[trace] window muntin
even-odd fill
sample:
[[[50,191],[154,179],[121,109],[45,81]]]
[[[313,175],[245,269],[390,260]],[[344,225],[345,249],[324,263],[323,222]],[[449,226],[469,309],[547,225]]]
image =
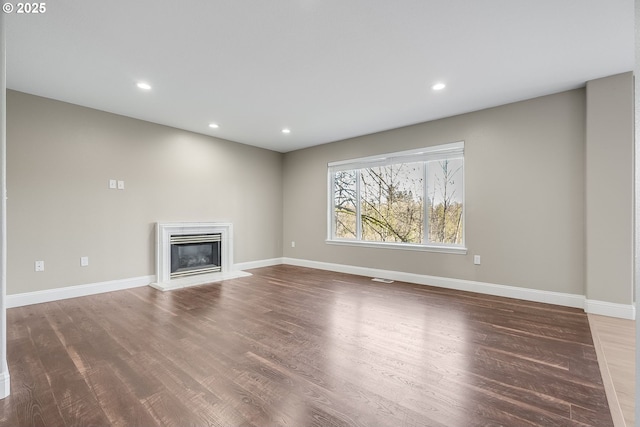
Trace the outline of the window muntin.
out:
[[[463,157],[464,143],[460,142],[416,150],[334,163],[329,163],[329,242],[339,243],[374,244],[423,248],[464,248],[464,161]]]

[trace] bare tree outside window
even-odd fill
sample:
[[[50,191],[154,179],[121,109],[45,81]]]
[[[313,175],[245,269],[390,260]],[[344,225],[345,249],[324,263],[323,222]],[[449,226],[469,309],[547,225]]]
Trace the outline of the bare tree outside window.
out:
[[[463,213],[462,194],[462,170],[463,166],[462,159],[453,159],[427,162],[429,183],[428,190],[429,203],[428,207],[429,213],[429,230],[428,241],[437,243],[462,244],[463,228],[462,217]]]
[[[424,212],[423,198],[424,190],[424,176],[422,163],[402,163],[376,167],[361,170],[361,200],[362,240],[369,241],[413,243],[421,243],[423,236]]]
[[[340,171],[335,173],[334,184],[334,207],[335,237],[342,239],[353,239],[357,238],[356,212],[357,196],[357,188],[356,184],[357,178],[356,170],[350,170],[348,171]]]
[[[462,142],[447,146],[432,147],[405,153],[395,153],[386,164],[375,158],[353,161],[357,168],[348,169],[343,162],[330,173],[331,193],[333,208],[331,222],[331,239],[365,242],[384,242],[414,245],[462,247],[464,243],[463,186],[464,162],[462,155]],[[451,153],[447,154],[441,147],[451,147]]]

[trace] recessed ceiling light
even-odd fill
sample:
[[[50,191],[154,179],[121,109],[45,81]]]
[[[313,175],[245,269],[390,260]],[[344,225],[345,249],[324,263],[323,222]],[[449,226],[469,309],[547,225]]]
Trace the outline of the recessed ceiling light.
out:
[[[215,129],[219,128],[219,125],[214,123],[210,123],[209,126],[210,128],[214,128]]]
[[[433,90],[438,91],[442,90],[447,86],[443,83],[436,83],[438,84],[434,84],[432,87]]]
[[[142,82],[138,82],[137,85],[138,88],[145,90],[150,90],[151,88],[151,87],[148,83]]]
[[[291,129],[286,128],[282,129],[282,133],[287,134],[288,134],[292,131],[289,130]]]

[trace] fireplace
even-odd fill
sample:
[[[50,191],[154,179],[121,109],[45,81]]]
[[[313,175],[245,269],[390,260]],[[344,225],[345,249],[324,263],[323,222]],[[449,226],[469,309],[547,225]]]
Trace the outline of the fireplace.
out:
[[[163,291],[216,282],[251,275],[233,268],[233,226],[229,223],[156,223],[156,281],[150,286]]]
[[[170,275],[172,279],[176,278],[221,271],[221,234],[184,235],[171,236],[170,241],[171,249],[170,260],[171,258]]]

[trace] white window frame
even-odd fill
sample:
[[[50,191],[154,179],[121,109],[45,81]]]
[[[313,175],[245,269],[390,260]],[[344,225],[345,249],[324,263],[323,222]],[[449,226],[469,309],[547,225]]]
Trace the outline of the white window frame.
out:
[[[466,208],[465,198],[466,194],[465,190],[464,149],[464,141],[451,143],[411,150],[361,158],[332,162],[328,163],[327,183],[328,187],[327,220],[328,218],[326,243],[334,245],[341,245],[380,248],[386,248],[459,254],[466,254],[468,250],[465,246],[466,220],[465,216]],[[361,240],[362,230],[360,215],[356,214],[356,239],[341,239],[335,238],[335,226],[334,205],[335,195],[334,176],[337,171],[356,170],[356,191],[359,198],[360,190],[360,170],[368,168],[400,163],[424,162],[443,159],[452,159],[459,158],[463,159],[462,208],[462,219],[463,223],[462,238],[462,245],[426,242],[426,237],[429,223],[426,192],[428,187],[427,178],[428,174],[426,162],[424,166],[424,194],[425,211],[423,218],[424,241],[420,244],[414,243],[385,242],[365,241]]]

